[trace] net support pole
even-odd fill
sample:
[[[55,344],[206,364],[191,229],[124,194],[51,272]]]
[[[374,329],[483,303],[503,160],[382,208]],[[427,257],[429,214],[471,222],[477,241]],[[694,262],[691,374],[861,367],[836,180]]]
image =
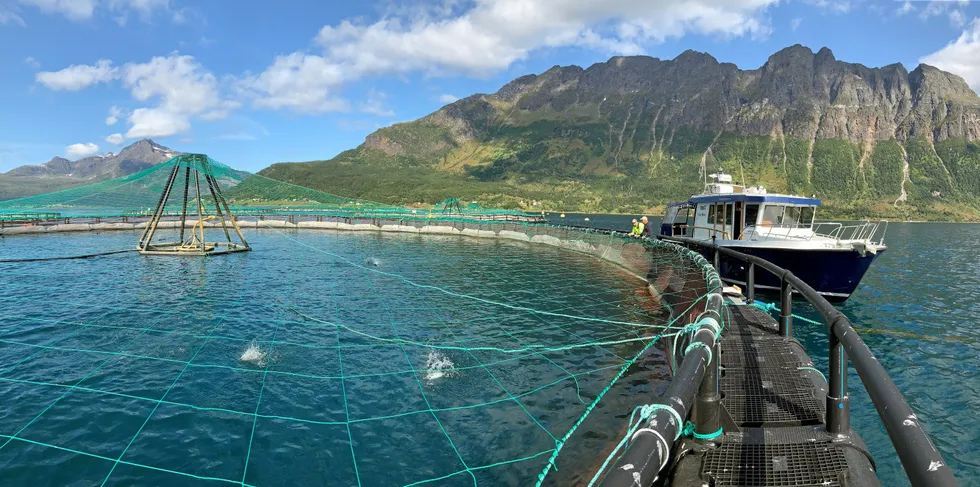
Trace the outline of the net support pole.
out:
[[[198,213],[198,224],[200,227],[200,242],[203,249],[205,246],[205,242],[203,214],[203,203],[201,195],[200,184],[199,180],[200,170],[198,170],[195,174],[196,193]]]
[[[240,240],[240,241],[245,248],[250,248],[240,228],[237,224],[237,222],[222,192],[218,183],[214,176],[209,174],[210,179],[213,183],[213,192],[216,197],[216,201],[221,203],[219,205],[224,207],[224,213],[228,219]]]
[[[216,213],[221,224],[227,241],[231,244],[231,238],[225,217],[218,199],[216,186],[216,182],[211,175],[206,173],[205,176],[213,201],[214,201]]]
[[[179,237],[178,241],[182,243],[184,240],[184,235],[185,231],[184,226],[184,222],[186,222],[187,208],[187,201],[189,189],[190,175],[190,167],[186,167],[185,172],[184,195],[183,200],[181,217],[180,222]]]
[[[175,165],[162,194],[156,208],[141,237],[138,246],[140,250],[144,249],[149,245],[150,241],[162,216],[166,203],[179,170],[180,165]]]

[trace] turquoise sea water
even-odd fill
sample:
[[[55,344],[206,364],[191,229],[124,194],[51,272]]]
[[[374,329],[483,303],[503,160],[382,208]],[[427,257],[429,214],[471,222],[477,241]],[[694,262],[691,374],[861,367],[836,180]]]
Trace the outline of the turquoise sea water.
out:
[[[282,232],[248,231],[253,252],[208,258],[142,257],[132,253],[94,259],[0,265],[0,486],[157,485],[407,485],[432,479],[434,485],[533,485],[556,445],[598,393],[639,349],[650,330],[573,318],[582,317],[651,324],[665,322],[661,309],[651,309],[644,283],[612,265],[587,256],[543,246],[492,240],[326,232]],[[637,399],[657,397],[669,378],[662,353],[655,348],[610,391],[562,452],[547,484],[569,486],[594,470],[621,435]],[[0,259],[73,255],[133,247],[138,236],[131,232],[11,237],[0,240]],[[625,339],[633,342],[557,350],[564,347]],[[514,307],[546,310],[558,315],[530,314]]]
[[[663,319],[644,305],[643,288],[613,266],[549,247],[472,239],[267,231],[247,233],[256,251],[210,259],[144,258],[126,255],[90,260],[0,266],[0,476],[6,485],[358,485],[400,485],[450,475],[430,485],[473,485],[466,470],[549,451],[583,410],[577,390],[588,403],[637,346],[513,356],[498,353],[446,351],[433,362],[424,347],[380,343],[377,338],[403,337],[430,343],[462,343],[515,347],[531,342],[561,345],[632,332],[571,320],[556,328],[538,318],[414,286],[364,268],[391,272],[460,293],[561,312],[631,321]],[[890,248],[874,265],[854,296],[842,306],[918,415],[963,486],[980,486],[980,381],[975,372],[980,361],[980,272],[976,262],[980,225],[892,224],[885,239]],[[561,453],[551,484],[573,483],[595,467],[619,436],[636,399],[657,396],[669,378],[662,355],[654,348],[609,394]],[[136,234],[112,233],[0,238],[0,258],[77,254],[132,247]],[[852,424],[868,443],[884,486],[909,485],[892,446],[854,370],[850,374]],[[547,455],[473,471],[480,485],[530,485],[546,461]],[[827,369],[827,340],[824,328],[797,322],[796,333],[820,369]],[[630,216],[590,215],[591,225],[616,228],[629,225]],[[456,370],[429,381],[423,369],[447,358]],[[253,339],[268,356],[265,364],[240,360]],[[303,318],[289,307],[321,320],[355,325],[349,330]],[[564,223],[585,224],[583,216],[567,214]],[[815,317],[802,302],[796,302],[796,312]]]
[[[980,486],[980,405],[980,295],[980,224],[890,223],[885,239],[888,249],[873,265],[854,295],[840,307],[857,327],[863,338],[898,386],[963,486]],[[851,368],[848,382],[851,393],[852,426],[861,434],[875,459],[882,484],[890,486],[910,485],[882,424],[856,373]],[[825,328],[798,322],[794,334],[804,345],[817,366],[826,372],[828,343]],[[635,215],[589,215],[568,213],[565,218],[549,215],[553,222],[627,231]],[[793,310],[814,320],[819,318],[805,302],[797,299]],[[657,232],[660,219],[650,218]]]

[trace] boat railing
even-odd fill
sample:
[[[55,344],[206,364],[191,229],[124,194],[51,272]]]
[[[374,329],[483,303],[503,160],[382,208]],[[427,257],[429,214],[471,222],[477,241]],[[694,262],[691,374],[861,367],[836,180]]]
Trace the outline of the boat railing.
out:
[[[828,341],[829,387],[826,399],[826,431],[835,435],[847,435],[851,433],[849,410],[850,399],[847,387],[847,367],[850,360],[873,403],[913,487],[938,486],[959,486],[957,480],[890,376],[853,327],[849,319],[809,285],[790,272],[766,260],[706,241],[689,238],[659,236],[661,240],[708,251],[713,255],[715,268],[719,267],[722,255],[747,263],[745,292],[748,303],[755,301],[755,268],[761,268],[779,278],[781,302],[779,322],[779,334],[791,338],[793,334],[793,297],[795,292],[807,300],[826,322]],[[699,368],[704,355],[695,355],[684,358],[667,391],[657,402],[664,409],[679,402],[690,403],[689,395],[682,396],[673,390],[678,381],[697,382],[699,399],[691,420],[696,426],[695,433],[709,433],[720,426],[720,402],[701,399],[720,397],[717,379],[720,349],[713,333],[702,333],[694,336],[687,348],[694,354],[703,350],[711,350],[706,368]],[[671,446],[665,438],[676,438],[676,421],[647,422],[647,428],[657,435],[642,435],[629,445],[603,484],[607,486],[651,485],[666,465]],[[706,312],[717,312],[717,303],[710,300]],[[693,357],[699,367],[692,371],[687,362]],[[628,463],[638,467],[623,470],[622,466]],[[688,395],[693,385],[687,385],[682,391]],[[660,437],[669,448],[661,448]]]
[[[814,224],[813,231],[813,235],[820,236],[832,239],[839,243],[842,241],[871,241],[878,233],[879,228],[884,229],[878,243],[883,240],[884,234],[887,230],[887,221],[874,222],[870,221],[866,221],[848,225],[836,222],[818,222]]]
[[[876,244],[882,243],[887,229],[887,221],[866,221],[847,225],[837,222],[815,222],[811,231],[793,234],[794,231],[811,229],[801,225],[758,225],[748,228],[754,228],[755,236],[762,240],[776,239],[809,241],[816,237],[821,237],[833,240],[837,243],[855,241],[869,241]],[[879,235],[881,229],[879,241],[872,240]]]

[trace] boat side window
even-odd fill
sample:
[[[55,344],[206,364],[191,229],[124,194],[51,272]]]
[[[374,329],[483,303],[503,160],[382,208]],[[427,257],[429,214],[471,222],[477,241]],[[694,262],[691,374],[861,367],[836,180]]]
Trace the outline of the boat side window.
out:
[[[708,207],[707,218],[707,223],[712,225],[715,224],[716,220],[715,216],[716,214],[716,205],[709,205]]]
[[[732,202],[725,205],[725,217],[726,225],[731,226],[733,223],[733,219],[734,211]]]
[[[767,204],[764,207],[761,225],[768,226],[778,226],[782,220],[782,216],[785,208],[785,206]]]
[[[800,224],[800,208],[793,206],[786,206],[782,217],[781,226],[790,227],[798,227]]]
[[[747,227],[756,225],[758,217],[759,205],[757,204],[745,204],[744,216],[745,226]]]
[[[805,228],[811,228],[812,226],[815,214],[815,207],[810,206],[800,208],[800,225]]]

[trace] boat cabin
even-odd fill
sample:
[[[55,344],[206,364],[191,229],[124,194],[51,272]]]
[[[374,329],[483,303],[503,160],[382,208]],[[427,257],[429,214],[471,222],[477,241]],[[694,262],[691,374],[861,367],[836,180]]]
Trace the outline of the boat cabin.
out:
[[[757,186],[748,188],[732,183],[729,174],[711,175],[718,183],[707,184],[705,194],[694,196],[688,202],[669,204],[661,226],[661,236],[683,236],[698,239],[733,240],[762,240],[770,238],[810,238],[813,234],[813,223],[819,200],[796,196],[766,194],[765,189]]]

